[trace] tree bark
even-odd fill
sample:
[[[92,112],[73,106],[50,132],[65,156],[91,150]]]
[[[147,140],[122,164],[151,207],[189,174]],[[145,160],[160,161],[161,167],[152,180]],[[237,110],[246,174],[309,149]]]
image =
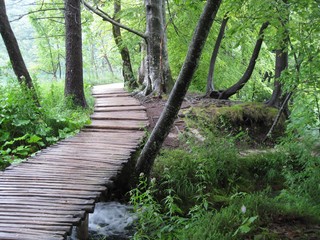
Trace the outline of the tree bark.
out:
[[[156,156],[160,149],[162,144],[169,132],[178,113],[193,76],[196,69],[206,40],[214,19],[219,8],[221,0],[208,0],[206,4],[197,26],[184,63],[181,70],[178,78],[172,90],[166,105],[156,125],[151,134],[140,155],[136,165],[136,169],[137,173],[142,172],[149,176],[152,167]]]
[[[288,53],[283,51],[284,50],[276,50],[276,55],[275,72],[275,76],[274,89],[271,97],[267,104],[269,106],[275,107],[279,108],[281,105],[282,88],[281,83],[277,80],[280,78],[282,71],[286,69],[288,66]]]
[[[287,49],[286,51],[290,39],[288,29],[286,25],[288,23],[289,19],[289,11],[290,11],[287,4],[289,0],[282,0],[282,2],[287,11],[287,13],[283,14],[282,12],[279,18],[280,23],[283,29],[282,29],[277,33],[283,35],[281,40],[279,49],[276,52],[275,72],[274,89],[272,95],[270,99],[267,103],[267,105],[273,107],[280,108],[283,102],[285,97],[283,97],[282,86],[281,82],[278,79],[280,78],[283,71],[288,68],[288,54]],[[283,106],[285,112],[288,113],[287,109],[288,111],[287,105]]]
[[[122,72],[124,80],[125,85],[127,85],[132,89],[137,87],[138,86],[136,82],[132,68],[132,67],[129,50],[128,49],[123,43],[120,27],[116,25],[113,24],[112,27],[114,39],[117,46],[121,55],[123,66]],[[113,20],[119,23],[120,23],[120,18],[117,16],[121,10],[121,0],[114,0],[114,15]]]
[[[165,0],[145,0],[146,12],[146,34],[141,33],[126,26],[121,24],[113,19],[106,13],[100,9],[93,7],[84,1],[84,5],[91,11],[100,16],[104,20],[109,22],[114,25],[124,29],[139,36],[145,40],[147,44],[147,52],[146,63],[144,63],[145,71],[143,72],[148,74],[144,76],[144,83],[147,83],[142,95],[147,95],[152,94],[160,97],[163,92],[168,92],[170,89],[173,82],[169,66],[167,46],[167,39],[165,33]]]
[[[162,60],[161,58],[162,72],[163,76],[162,77],[164,81],[164,87],[163,91],[167,94],[170,93],[173,87],[174,83],[172,76],[170,67],[169,62],[168,50],[167,43],[167,32],[166,13],[166,0],[162,0],[162,25],[164,29],[163,33],[163,37],[161,46],[162,50]]]
[[[38,102],[31,77],[27,69],[20,50],[19,47],[18,43],[12,30],[10,25],[6,11],[5,3],[4,0],[0,0],[0,31],[8,53],[13,70],[18,79],[19,83],[24,83],[30,89],[32,89],[34,96],[35,100]]]
[[[105,59],[108,66],[109,71],[113,74],[111,75],[114,75],[113,69],[108,57],[106,53],[103,55],[104,60]]]
[[[65,96],[71,97],[75,105],[83,107],[87,107],[87,105],[84,93],[83,76],[82,44],[81,16],[80,0],[65,0],[65,18],[66,40],[66,68],[65,91]]]
[[[210,63],[209,71],[207,79],[206,96],[210,96],[211,93],[215,90],[214,85],[214,73],[215,65],[219,50],[222,40],[224,36],[225,29],[227,25],[229,18],[225,15],[222,22],[217,39],[216,40],[214,48],[212,54],[211,58]]]
[[[221,99],[227,99],[229,98],[243,88],[250,78],[252,74],[256,64],[256,61],[259,55],[263,41],[263,35],[265,30],[268,26],[270,22],[266,22],[262,24],[262,25],[259,32],[259,36],[254,49],[248,66],[245,72],[238,82],[229,88],[220,93],[218,98]]]
[[[152,94],[160,96],[163,92],[164,78],[163,80],[161,59],[162,57],[162,44],[164,33],[163,21],[162,16],[162,4],[163,0],[145,0],[146,14],[146,34],[148,38],[147,43],[147,63],[150,81],[152,90]]]

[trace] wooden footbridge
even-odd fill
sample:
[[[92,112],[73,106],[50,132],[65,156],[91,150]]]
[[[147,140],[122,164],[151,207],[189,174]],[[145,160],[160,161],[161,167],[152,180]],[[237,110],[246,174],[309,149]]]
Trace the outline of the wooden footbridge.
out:
[[[101,194],[107,191],[107,186],[117,175],[130,158],[131,154],[135,151],[144,134],[143,128],[148,124],[144,107],[135,99],[129,96],[120,85],[113,85],[94,86],[93,93],[96,99],[94,112],[91,118],[92,123],[75,136],[64,140],[42,151],[37,155],[18,165],[9,167],[5,171],[0,173],[0,239],[13,240],[51,240],[66,239],[71,232],[72,226],[78,226],[78,235],[80,239],[87,239],[88,213],[93,212],[94,206]]]

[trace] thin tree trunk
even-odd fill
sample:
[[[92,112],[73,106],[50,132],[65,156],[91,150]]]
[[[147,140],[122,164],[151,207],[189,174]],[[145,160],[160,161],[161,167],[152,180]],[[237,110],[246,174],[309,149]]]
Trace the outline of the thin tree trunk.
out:
[[[141,55],[140,65],[138,71],[138,80],[139,84],[146,86],[145,78],[147,73],[146,70],[147,66],[146,57],[146,49],[147,47],[145,41],[141,41],[140,46],[140,57]]]
[[[277,80],[280,78],[282,71],[286,69],[288,66],[288,53],[283,51],[284,50],[276,50],[276,55],[275,72],[275,76],[274,89],[271,98],[266,105],[279,108],[281,105],[282,88],[281,83]]]
[[[162,24],[164,28],[163,33],[163,37],[161,42],[162,54],[161,62],[162,68],[162,78],[164,82],[163,85],[163,89],[164,93],[169,94],[173,87],[174,83],[171,73],[171,69],[170,69],[168,52],[167,41],[167,37],[166,8],[166,1],[162,0],[162,19],[163,23]]]
[[[287,106],[289,101],[293,94],[293,91],[291,91],[286,97],[283,102],[275,118],[271,127],[263,140],[264,143],[272,134],[279,121],[282,114],[285,110],[286,106]]]
[[[113,69],[108,57],[106,53],[103,55],[103,56],[106,61],[107,64],[110,72],[111,72],[113,76],[114,74]]]
[[[219,8],[221,0],[208,0],[195,30],[194,35],[187,54],[184,64],[181,69],[179,76],[172,90],[166,105],[156,125],[151,134],[140,155],[136,165],[136,169],[137,173],[142,172],[149,176],[152,167],[156,156],[160,149],[163,142],[170,131],[171,128],[178,113],[193,76],[197,68],[200,57],[206,40],[214,19]]]
[[[81,16],[80,0],[65,0],[65,17],[66,39],[66,68],[65,91],[65,95],[71,97],[75,105],[87,107],[84,93],[83,76],[82,44]]]
[[[263,37],[265,29],[269,26],[269,22],[265,22],[267,23],[263,23],[261,27],[259,32],[259,36],[254,49],[248,66],[245,72],[239,81],[235,84],[229,88],[219,94],[219,99],[227,99],[236,93],[243,88],[250,78],[252,74],[256,64],[256,61],[259,55],[263,41]]]
[[[38,104],[38,102],[37,97],[35,92],[31,77],[27,69],[24,61],[17,41],[10,25],[6,11],[5,3],[4,0],[0,0],[0,31],[8,53],[13,70],[20,83],[24,83],[27,87],[33,91],[34,97]]]
[[[280,108],[284,100],[283,98],[282,85],[280,81],[277,80],[281,77],[282,72],[288,67],[288,53],[286,50],[289,42],[289,34],[288,30],[286,26],[289,20],[289,10],[287,5],[288,1],[289,0],[282,0],[282,4],[286,7],[287,13],[283,14],[282,10],[279,19],[281,24],[283,28],[278,33],[279,35],[283,35],[280,43],[280,47],[276,52],[275,72],[274,89],[272,95],[270,99],[267,103],[268,106]],[[287,106],[285,106],[285,110],[287,110]]]
[[[123,64],[123,68],[122,72],[124,79],[125,84],[129,86],[129,88],[136,88],[137,86],[136,80],[133,72],[131,63],[130,54],[128,48],[124,46],[121,34],[121,31],[119,26],[113,24],[112,27],[114,39],[117,46],[120,52]],[[117,16],[121,10],[121,0],[114,0],[114,21],[120,23],[120,18]]]
[[[222,40],[224,36],[226,26],[229,19],[226,14],[223,19],[221,25],[218,36],[216,40],[214,48],[212,54],[211,58],[210,63],[209,71],[207,79],[206,96],[210,96],[211,93],[215,90],[214,85],[214,73],[215,65],[219,50]]]

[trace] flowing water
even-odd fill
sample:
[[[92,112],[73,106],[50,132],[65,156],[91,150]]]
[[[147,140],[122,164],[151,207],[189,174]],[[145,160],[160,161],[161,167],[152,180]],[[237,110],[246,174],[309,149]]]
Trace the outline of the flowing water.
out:
[[[134,229],[133,224],[136,219],[131,206],[119,203],[120,202],[102,202],[96,204],[93,214],[89,214],[89,235],[91,240],[100,240],[104,239],[113,240],[126,240],[131,238],[134,233]],[[74,229],[69,240],[77,240],[76,232]]]

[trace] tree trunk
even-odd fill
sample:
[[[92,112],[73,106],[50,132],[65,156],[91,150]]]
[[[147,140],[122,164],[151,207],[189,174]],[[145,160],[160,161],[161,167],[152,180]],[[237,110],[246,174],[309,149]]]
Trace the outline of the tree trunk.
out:
[[[163,86],[162,63],[161,65],[162,59],[162,47],[161,47],[164,35],[163,31],[164,31],[162,15],[162,4],[163,0],[145,0],[146,12],[146,34],[148,39],[147,42],[147,63],[150,82],[152,86],[152,94],[160,96],[163,92],[164,89]],[[149,86],[146,87],[149,88]]]
[[[108,66],[109,71],[113,74],[111,75],[114,75],[113,69],[108,57],[106,53],[103,55],[104,60],[105,59]]]
[[[174,83],[171,73],[171,71],[169,63],[168,49],[167,44],[167,40],[166,11],[166,0],[162,0],[162,24],[164,29],[163,34],[162,43],[161,41],[162,55],[161,61],[162,69],[162,74],[163,74],[162,78],[164,82],[163,90],[166,94],[170,93],[173,87]]]
[[[83,78],[83,71],[82,48],[82,40],[80,0],[65,0],[65,18],[66,40],[66,68],[65,91],[65,95],[71,97],[75,105],[87,107],[87,105],[84,93]]]
[[[196,69],[206,40],[214,19],[219,8],[221,0],[208,0],[195,30],[194,35],[187,54],[184,64],[181,69],[179,76],[172,90],[166,105],[156,125],[151,134],[140,155],[136,165],[136,169],[137,173],[142,172],[149,176],[152,167],[156,156],[160,149],[163,142],[170,131],[171,128],[178,113],[193,76]]]
[[[17,77],[19,82],[22,83],[26,84],[27,87],[33,91],[35,100],[37,101],[36,93],[35,92],[33,86],[32,80],[29,73],[27,69],[21,53],[19,47],[18,43],[12,30],[7,16],[5,4],[4,0],[0,0],[0,29],[1,35],[5,44],[12,66],[14,72]]]
[[[245,72],[239,81],[235,84],[229,88],[219,94],[219,99],[227,99],[236,93],[243,88],[246,83],[247,83],[251,76],[255,67],[256,61],[259,55],[263,41],[263,37],[264,31],[268,26],[270,22],[265,22],[267,23],[263,23],[261,27],[259,32],[259,36],[254,49],[248,66]]]
[[[289,14],[290,8],[289,10],[287,3],[289,2],[286,0],[282,0],[282,2],[287,11],[287,13],[283,14],[280,15],[279,20],[283,29],[279,30],[278,34],[283,35],[281,40],[279,49],[276,52],[275,72],[274,89],[271,98],[267,103],[268,106],[280,108],[285,98],[285,96],[283,96],[282,89],[282,85],[280,81],[277,80],[281,77],[282,71],[284,71],[288,66],[288,54],[287,49],[286,51],[289,41],[289,34],[288,29],[286,25],[288,23],[289,19]],[[285,113],[288,114],[288,109],[286,104],[283,108]]]
[[[123,64],[123,68],[122,72],[124,79],[125,85],[128,85],[130,89],[138,87],[137,86],[137,85],[132,68],[129,50],[126,46],[124,46],[121,34],[121,31],[119,26],[113,24],[112,27],[114,39],[117,46],[120,52]],[[114,0],[114,16],[113,18],[116,22],[120,23],[120,18],[117,16],[121,10],[121,0]]]
[[[284,50],[276,50],[276,55],[275,72],[275,76],[274,89],[271,98],[266,105],[279,108],[281,105],[282,88],[281,83],[277,80],[280,78],[282,71],[286,69],[288,66],[288,53],[283,51]]]
[[[216,40],[214,49],[213,50],[210,62],[209,72],[208,74],[206,92],[206,96],[210,96],[211,93],[215,90],[214,85],[214,73],[215,65],[219,50],[222,40],[224,36],[225,29],[227,25],[229,18],[225,15],[222,22],[218,36]]]

